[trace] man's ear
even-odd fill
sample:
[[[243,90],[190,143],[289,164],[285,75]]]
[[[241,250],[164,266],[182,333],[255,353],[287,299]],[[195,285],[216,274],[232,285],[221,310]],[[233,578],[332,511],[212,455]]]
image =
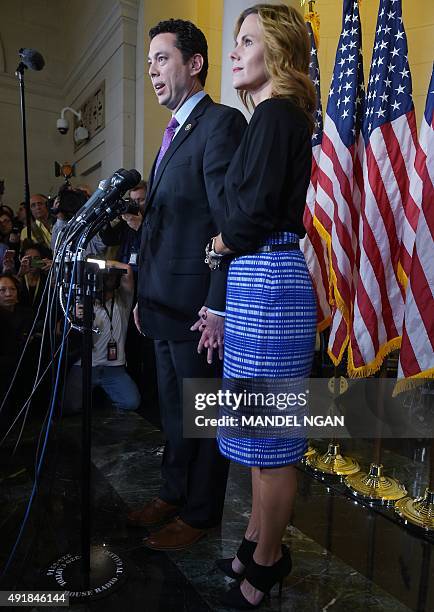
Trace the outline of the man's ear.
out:
[[[189,61],[190,65],[190,72],[191,76],[196,76],[201,72],[204,62],[203,56],[201,54],[197,53],[191,57]]]

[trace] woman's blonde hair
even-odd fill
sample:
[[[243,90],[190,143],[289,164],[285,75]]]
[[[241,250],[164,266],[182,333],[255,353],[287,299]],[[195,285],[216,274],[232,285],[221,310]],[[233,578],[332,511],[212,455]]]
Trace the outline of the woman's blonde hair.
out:
[[[312,130],[313,126],[313,116],[316,106],[316,92],[313,84],[309,76],[310,42],[306,25],[300,13],[295,9],[286,5],[257,4],[242,12],[237,21],[235,28],[235,38],[237,37],[244,19],[251,14],[258,15],[259,25],[263,35],[265,48],[264,59],[266,70],[271,79],[272,87],[272,97],[287,97],[306,114]],[[238,93],[243,103],[247,108],[254,103],[248,91],[243,90]]]

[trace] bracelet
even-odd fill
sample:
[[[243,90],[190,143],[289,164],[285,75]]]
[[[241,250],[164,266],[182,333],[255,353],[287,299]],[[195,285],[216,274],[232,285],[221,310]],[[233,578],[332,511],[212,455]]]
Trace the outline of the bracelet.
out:
[[[205,262],[209,267],[211,271],[219,269],[221,260],[225,256],[215,252],[214,247],[215,238],[211,238],[213,239],[206,245],[205,252]]]

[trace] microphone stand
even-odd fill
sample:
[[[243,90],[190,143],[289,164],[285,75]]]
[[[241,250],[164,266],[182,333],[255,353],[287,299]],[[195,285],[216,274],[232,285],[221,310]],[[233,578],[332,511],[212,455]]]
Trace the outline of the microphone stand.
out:
[[[125,563],[120,557],[105,546],[91,546],[91,433],[92,411],[92,347],[93,303],[97,288],[97,276],[102,273],[95,264],[86,262],[85,249],[91,238],[98,230],[101,224],[96,222],[77,239],[72,250],[77,258],[77,275],[75,283],[75,295],[83,303],[83,316],[81,329],[82,337],[82,387],[81,476],[81,555],[68,553],[52,562],[45,572],[46,584],[52,590],[63,590],[68,593],[71,602],[84,601],[91,601],[111,595],[127,578]]]
[[[82,428],[82,526],[81,524],[83,590],[88,591],[91,566],[90,552],[91,521],[90,517],[91,497],[91,425],[92,403],[92,333],[93,311],[93,300],[96,290],[96,273],[84,263],[85,267],[83,293],[83,322],[82,353],[82,405],[83,409]]]
[[[25,97],[24,78],[24,71],[26,67],[24,63],[20,62],[15,73],[18,78],[20,87],[21,122],[22,124],[23,144],[24,160],[24,166],[25,188],[24,197],[26,213],[26,221],[27,239],[31,240],[31,223],[30,200],[30,194],[28,170],[27,140],[26,127]]]

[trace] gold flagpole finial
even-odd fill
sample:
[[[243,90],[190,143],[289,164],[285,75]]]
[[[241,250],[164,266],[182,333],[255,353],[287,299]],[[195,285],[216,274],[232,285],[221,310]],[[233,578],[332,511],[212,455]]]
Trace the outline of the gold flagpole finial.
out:
[[[319,14],[315,10],[315,6],[316,0],[300,0],[301,6],[305,8],[305,21],[310,23],[311,25],[315,41],[315,44],[318,49],[319,46],[319,37],[320,21]]]
[[[308,6],[308,8],[307,12],[313,12],[316,0],[300,0],[300,3],[301,7],[305,7],[307,3]]]

